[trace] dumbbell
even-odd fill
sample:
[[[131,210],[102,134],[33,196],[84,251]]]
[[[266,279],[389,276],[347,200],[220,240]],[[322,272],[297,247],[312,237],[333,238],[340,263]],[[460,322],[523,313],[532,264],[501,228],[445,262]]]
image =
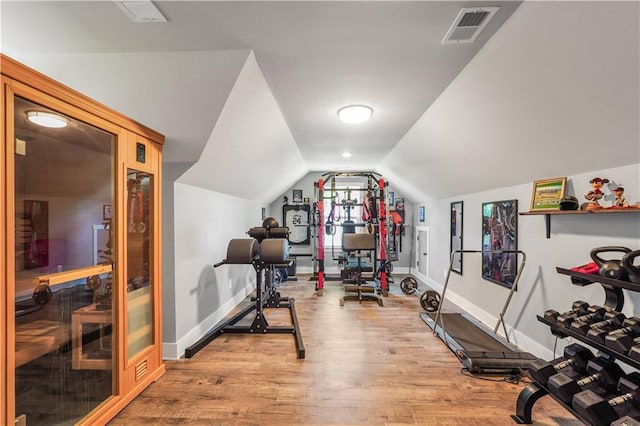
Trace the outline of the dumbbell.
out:
[[[634,337],[640,334],[640,318],[634,317],[625,319],[622,323],[622,327],[614,330],[605,330],[597,328],[594,328],[588,331],[587,336],[590,339],[599,343],[604,344],[607,338],[613,336],[613,337],[626,335],[624,336]]]
[[[632,359],[638,361],[640,361],[640,342],[638,342],[639,344],[635,346],[634,346],[630,348],[628,356]]]
[[[601,319],[606,312],[611,310],[597,305],[593,305],[587,308],[587,313],[583,315],[576,317],[571,315],[565,316],[561,316],[557,317],[556,323],[561,326],[567,328],[575,321],[590,321],[597,320]]]
[[[618,388],[622,395],[606,400],[591,390],[587,390],[576,394],[573,400],[573,407],[577,413],[592,425],[597,426],[603,426],[610,425],[613,421],[617,420],[619,416],[614,407],[628,403],[632,403],[635,407],[640,406],[640,373],[633,372],[628,375],[620,378]]]
[[[591,383],[596,382],[602,389],[611,390],[615,389],[619,379],[625,374],[619,365],[612,360],[607,358],[599,357],[589,361],[587,365],[587,372],[589,375],[579,380],[575,380],[562,373],[559,373],[549,378],[548,383],[548,387],[549,391],[565,404],[571,404],[574,395],[582,391],[584,387]]]
[[[611,423],[611,426],[640,426],[640,421],[637,419],[633,417],[627,415]]]
[[[595,329],[611,330],[613,328],[620,326],[626,317],[624,314],[615,311],[611,311],[605,313],[601,321],[596,322],[578,321],[577,320],[571,323],[570,329],[575,332],[582,335],[587,335],[588,331]]]
[[[571,316],[576,317],[580,315],[586,314],[589,306],[588,302],[580,301],[574,301],[572,305],[572,309],[564,312],[560,313],[554,310],[549,310],[545,311],[544,316],[545,319],[552,322],[556,322],[558,317],[569,317]]]
[[[541,359],[536,360],[529,365],[528,370],[531,377],[536,381],[546,386],[548,379],[559,372],[562,368],[571,367],[578,372],[585,373],[588,362],[594,358],[594,354],[587,348],[581,345],[574,343],[564,348],[564,360],[554,364]]]

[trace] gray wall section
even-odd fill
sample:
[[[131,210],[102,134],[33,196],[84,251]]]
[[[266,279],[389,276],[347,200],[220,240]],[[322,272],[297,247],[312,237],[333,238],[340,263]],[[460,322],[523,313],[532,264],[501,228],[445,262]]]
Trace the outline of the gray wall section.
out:
[[[599,284],[582,287],[571,285],[570,277],[556,273],[556,266],[568,268],[590,262],[590,250],[602,246],[622,246],[640,250],[640,212],[625,214],[564,215],[551,217],[551,239],[545,238],[545,216],[518,216],[518,248],[526,253],[527,261],[519,285],[505,318],[518,344],[540,356],[550,358],[555,339],[546,327],[535,318],[548,309],[567,310],[574,300],[580,299],[593,304],[604,304],[604,291]],[[480,250],[482,234],[481,206],[483,202],[518,199],[520,213],[529,210],[531,183],[517,186],[470,194],[449,199],[427,201],[427,222],[430,232],[430,266],[428,282],[439,291],[444,283],[444,275],[449,263],[449,210],[451,201],[464,200],[464,250]],[[463,275],[451,274],[447,297],[493,327],[508,292],[506,288],[481,278],[481,259],[479,254],[464,254]],[[569,193],[581,199],[589,189],[588,180],[597,175],[624,184],[630,202],[640,202],[640,164],[635,165],[597,171],[569,177]],[[640,312],[640,293],[625,291],[624,314],[638,316]],[[560,350],[566,342],[560,341]],[[609,258],[617,258],[613,252]]]
[[[175,259],[174,236],[175,227],[174,220],[174,183],[194,162],[180,162],[178,163],[163,163],[162,186],[163,184],[162,199],[162,280],[163,285],[162,289],[163,303],[162,309],[163,327],[163,342],[176,342],[176,334],[175,273]]]

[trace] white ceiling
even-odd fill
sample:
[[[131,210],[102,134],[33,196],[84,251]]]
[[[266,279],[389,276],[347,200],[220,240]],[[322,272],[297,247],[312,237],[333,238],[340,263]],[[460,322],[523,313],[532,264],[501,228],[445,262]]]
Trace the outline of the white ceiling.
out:
[[[448,197],[640,162],[640,48],[640,3],[596,1],[487,2],[473,1],[292,1],[274,2],[160,1],[156,3],[170,21],[164,24],[133,24],[112,1],[1,1],[1,51],[166,135],[165,162],[192,162],[208,158],[222,158],[215,152],[242,152],[230,144],[244,144],[242,150],[259,152],[261,127],[253,129],[251,143],[232,137],[246,132],[225,127],[235,120],[245,126],[265,125],[258,119],[243,123],[242,108],[233,109],[233,120],[221,119],[238,85],[251,52],[280,113],[269,110],[267,115],[281,116],[291,135],[280,127],[263,140],[286,134],[279,147],[295,143],[305,164],[292,167],[280,163],[280,181],[296,182],[302,170],[378,170],[411,201]],[[461,7],[501,5],[499,12],[473,44],[439,44]],[[342,124],[336,117],[337,108],[349,103],[366,103],[375,109],[373,121],[357,126]],[[279,196],[266,180],[246,182],[266,199]],[[219,138],[216,126],[224,126],[227,137]],[[348,160],[341,157],[343,149],[354,153]]]
[[[392,2],[288,1],[280,2],[156,1],[157,5],[170,22],[162,24],[133,24],[112,1],[18,1],[2,1],[2,50],[10,56],[22,56],[32,54],[97,54],[102,53],[252,50],[310,170],[325,170],[348,165],[355,169],[372,169],[381,161],[490,37],[518,6],[519,2],[470,2],[474,5],[501,5],[501,9],[474,43],[453,45],[439,43],[461,8],[470,1],[444,1]],[[374,107],[374,119],[365,125],[346,125],[337,120],[337,108],[351,103],[363,103]],[[209,134],[198,140],[180,140],[180,144],[195,144],[195,150],[185,146],[164,153],[167,161],[195,160]],[[172,137],[176,127],[163,129],[146,120],[146,124]],[[344,149],[355,154],[347,161],[340,156]],[[212,115],[206,129],[210,132],[217,117]],[[139,120],[149,114],[127,111]],[[238,66],[233,62],[228,65],[237,74]],[[215,72],[226,73],[226,69],[216,68]],[[165,118],[151,120],[163,124]],[[184,133],[194,132],[185,128]]]

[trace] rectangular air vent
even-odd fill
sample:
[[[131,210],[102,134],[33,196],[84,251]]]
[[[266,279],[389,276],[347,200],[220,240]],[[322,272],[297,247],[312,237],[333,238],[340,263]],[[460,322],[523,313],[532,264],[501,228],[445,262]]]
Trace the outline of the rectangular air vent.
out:
[[[465,8],[461,9],[442,41],[442,44],[459,43],[469,43],[474,41],[482,30],[499,9],[499,7],[482,7],[480,8]]]
[[[148,370],[148,361],[146,358],[145,360],[136,365],[135,366],[135,380],[137,381],[139,380],[147,374]]]
[[[157,7],[149,0],[139,0],[137,1],[115,1],[122,11],[135,23],[156,23],[167,22],[167,20]]]

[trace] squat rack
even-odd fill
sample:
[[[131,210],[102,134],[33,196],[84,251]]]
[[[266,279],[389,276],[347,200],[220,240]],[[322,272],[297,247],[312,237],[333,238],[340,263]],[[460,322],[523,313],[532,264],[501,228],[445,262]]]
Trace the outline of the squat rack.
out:
[[[324,212],[324,200],[329,199],[334,200],[333,194],[335,190],[335,179],[339,177],[365,177],[367,181],[367,189],[351,189],[351,191],[364,191],[371,196],[371,216],[368,223],[348,225],[354,227],[370,225],[376,235],[377,244],[374,253],[373,277],[379,275],[382,294],[388,297],[388,280],[385,265],[387,258],[387,217],[386,188],[388,184],[381,176],[373,172],[330,172],[325,174],[314,184],[315,192],[316,214],[313,221],[316,232],[317,243],[315,247],[316,254],[315,259],[317,263],[317,282],[316,289],[319,296],[323,294],[325,278],[324,251],[325,245],[323,228]],[[331,184],[331,196],[325,196],[325,184]],[[364,206],[364,196],[363,203],[357,205]],[[377,199],[379,205],[375,205]],[[374,218],[373,212],[377,213]],[[349,204],[352,206],[357,204]]]

